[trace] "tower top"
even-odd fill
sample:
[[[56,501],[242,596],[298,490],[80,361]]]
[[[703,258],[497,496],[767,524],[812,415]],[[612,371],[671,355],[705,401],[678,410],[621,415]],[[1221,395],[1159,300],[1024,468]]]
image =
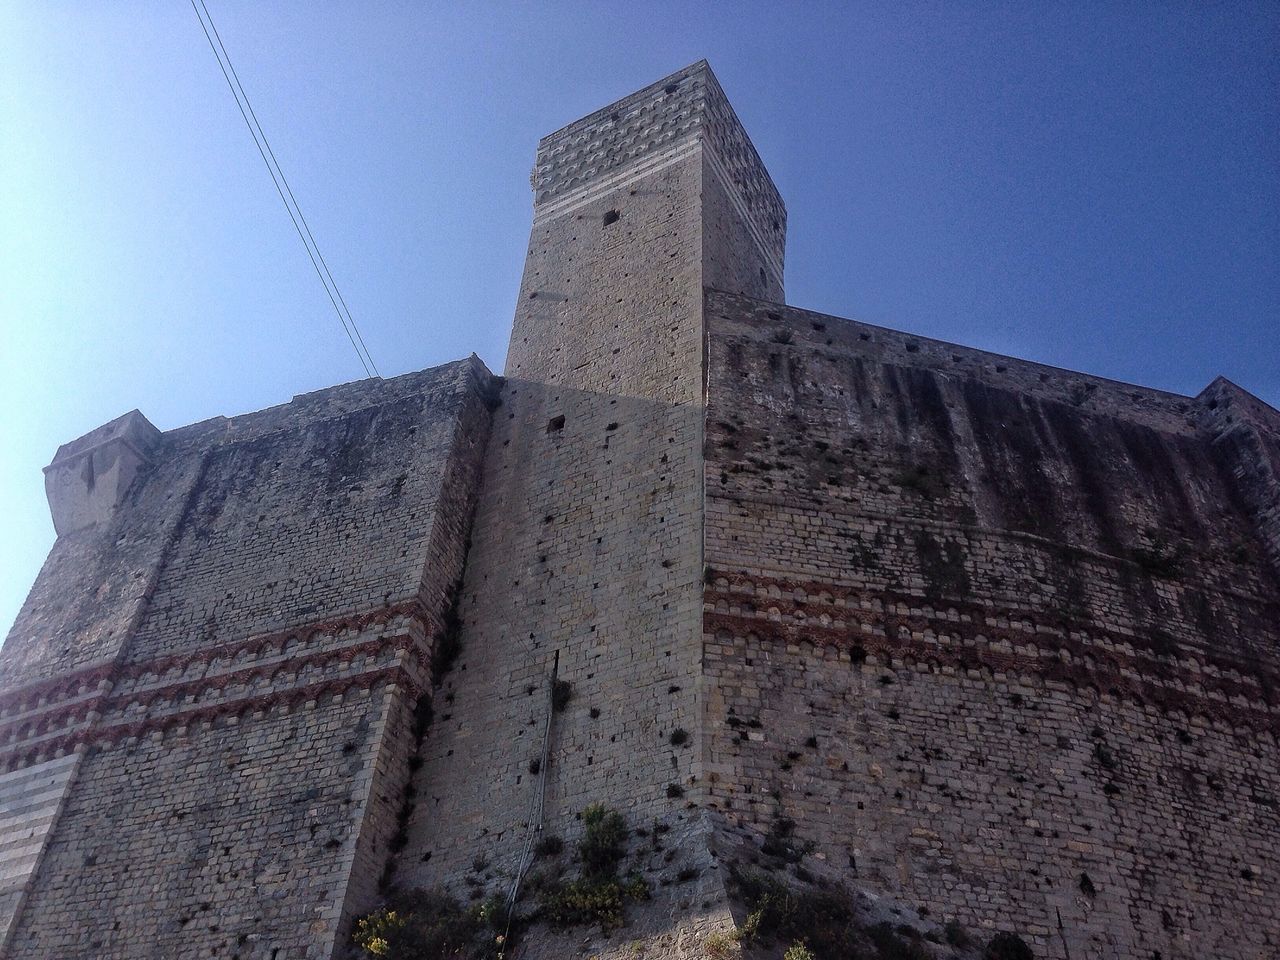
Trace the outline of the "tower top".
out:
[[[721,180],[779,283],[782,276],[787,210],[771,178],[706,60],[701,60],[553,132],[540,140],[531,180],[535,199],[535,222],[563,214],[593,200],[632,179],[649,174],[701,150],[711,170]]]

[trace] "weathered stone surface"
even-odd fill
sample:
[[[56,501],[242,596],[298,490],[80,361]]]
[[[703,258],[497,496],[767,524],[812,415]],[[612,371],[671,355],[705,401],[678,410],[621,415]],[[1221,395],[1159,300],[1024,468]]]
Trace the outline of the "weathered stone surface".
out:
[[[59,448],[52,463],[45,470],[46,491],[56,532],[61,535],[98,523],[109,521],[139,471],[150,463],[161,438],[160,432],[138,411],[134,410],[78,439]]]
[[[726,830],[762,838],[779,817],[796,822],[796,836],[853,881],[979,930],[1018,929],[1043,957],[1270,957],[1280,941],[1280,913],[1267,880],[1280,870],[1280,694],[1280,586],[1266,525],[1276,502],[1274,412],[1222,381],[1195,401],[746,298],[710,293],[708,299],[706,682],[709,804]]]
[[[414,704],[430,688],[430,658],[446,622],[462,567],[495,384],[475,358],[409,376],[332,388],[256,414],[212,420],[153,438],[151,463],[139,469],[114,515],[61,535],[0,656],[0,766],[0,799],[46,768],[70,771],[29,803],[24,789],[0,827],[0,844],[15,850],[7,891],[18,883],[8,957],[328,957],[355,913],[371,908],[397,821],[413,740]]]

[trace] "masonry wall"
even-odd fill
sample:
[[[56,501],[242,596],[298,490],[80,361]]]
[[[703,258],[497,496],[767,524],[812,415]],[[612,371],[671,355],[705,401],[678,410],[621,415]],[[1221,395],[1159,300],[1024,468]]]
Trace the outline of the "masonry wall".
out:
[[[713,74],[707,73],[705,82],[709,91],[704,97],[704,137],[715,148],[702,151],[702,287],[734,292],[767,300],[782,301],[787,213],[779,193]]]
[[[442,884],[467,897],[473,891],[507,893],[526,840],[539,779],[529,763],[540,755],[550,672],[559,653],[559,677],[573,685],[572,701],[555,720],[547,785],[547,833],[576,835],[576,815],[591,802],[609,801],[635,822],[684,819],[683,805],[666,798],[666,785],[692,776],[692,754],[667,743],[672,730],[694,724],[700,572],[699,501],[700,397],[700,156],[678,143],[662,167],[625,176],[600,195],[568,196],[565,207],[536,210],[502,394],[495,420],[459,611],[462,654],[443,685],[444,697],[424,746],[425,763],[416,781],[419,799],[399,877],[404,884]],[[693,83],[668,95],[658,88],[617,112],[639,126],[692,121]],[[547,138],[539,155],[576,155],[575,142]]]
[[[61,561],[62,538],[3,650],[6,685],[0,696],[0,736],[6,764],[17,771],[55,756],[80,754],[80,762],[29,877],[9,946],[10,957],[218,956],[286,960],[333,955],[355,914],[372,907],[397,829],[415,734],[414,708],[431,686],[432,656],[454,602],[490,419],[493,383],[475,359],[395,379],[334,388],[258,414],[204,422],[165,435],[154,463],[107,522],[68,535],[79,560]],[[106,570],[105,586],[90,599],[75,593],[85,568]]]
[[[810,866],[980,931],[1016,930],[1044,957],[1267,957],[1276,953],[1280,921],[1270,889],[1280,863],[1280,753],[1276,750],[1278,585],[1255,497],[1241,486],[1239,465],[1203,425],[1204,403],[739,297],[710,294],[706,455],[708,776],[723,829],[756,843],[790,819],[798,837],[816,843]]]
[[[701,690],[703,287],[709,264],[728,264],[753,239],[743,218],[765,209],[780,211],[768,254],[752,255],[744,290],[781,292],[782,208],[705,64],[699,63],[552,135],[541,143],[534,174],[535,208],[530,243],[459,610],[461,655],[442,688],[442,703],[424,744],[425,763],[415,780],[417,803],[397,878],[405,886],[444,886],[465,899],[509,892],[531,834],[578,838],[580,811],[598,801],[620,810],[633,828],[669,830],[662,851],[652,854],[639,841],[628,866],[642,870],[656,897],[634,915],[628,937],[664,936],[668,956],[700,955],[701,933],[726,917],[723,888],[709,868],[708,835],[699,807]],[[762,191],[752,206],[733,201],[706,158],[722,147],[707,118],[735,131],[733,169]],[[558,655],[559,678],[571,684],[571,701],[551,719],[548,768],[539,772],[550,673]],[[524,944],[533,957],[622,948],[537,932]],[[686,867],[702,878],[679,889],[666,889]],[[545,815],[535,814],[545,778]]]

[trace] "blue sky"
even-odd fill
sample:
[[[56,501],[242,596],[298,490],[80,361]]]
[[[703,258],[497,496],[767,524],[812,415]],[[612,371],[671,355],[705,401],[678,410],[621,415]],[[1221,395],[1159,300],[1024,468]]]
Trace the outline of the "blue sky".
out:
[[[1191,395],[1221,373],[1280,407],[1280,7],[1272,3],[521,3],[517,4],[271,3],[207,0],[265,129],[383,375],[403,373],[475,352],[500,371],[530,222],[529,170],[537,137],[703,56],[709,59],[789,205],[788,300],[792,304]],[[163,430],[215,415],[248,412],[362,373],[277,197],[188,4],[6,1],[0,7],[0,549],[0,629],[8,628],[53,539],[40,473],[58,445],[136,406]]]

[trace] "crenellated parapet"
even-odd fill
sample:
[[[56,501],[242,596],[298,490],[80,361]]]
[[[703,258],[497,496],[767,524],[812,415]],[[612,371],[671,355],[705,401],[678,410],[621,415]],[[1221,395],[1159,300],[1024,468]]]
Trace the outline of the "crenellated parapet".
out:
[[[685,68],[541,139],[531,179],[535,201],[535,222],[559,216],[699,152],[714,175],[721,181],[779,287],[783,276],[787,213],[781,196],[705,59]]]

